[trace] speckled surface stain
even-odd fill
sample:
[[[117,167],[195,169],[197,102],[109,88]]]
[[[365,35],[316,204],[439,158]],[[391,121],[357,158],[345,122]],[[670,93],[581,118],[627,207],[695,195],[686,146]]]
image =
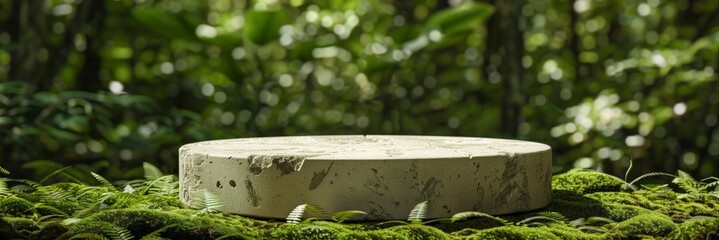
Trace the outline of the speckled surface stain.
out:
[[[297,205],[307,203],[318,205],[330,212],[354,209],[369,212],[367,219],[405,219],[409,211],[419,202],[428,201],[429,207],[428,218],[448,217],[450,213],[475,210],[493,214],[503,214],[540,208],[549,204],[551,187],[551,148],[544,144],[522,141],[484,138],[411,136],[321,136],[252,138],[209,141],[185,145],[180,150],[180,196],[184,204],[190,204],[192,193],[200,189],[208,189],[218,194],[225,202],[224,211],[259,217],[283,218]]]

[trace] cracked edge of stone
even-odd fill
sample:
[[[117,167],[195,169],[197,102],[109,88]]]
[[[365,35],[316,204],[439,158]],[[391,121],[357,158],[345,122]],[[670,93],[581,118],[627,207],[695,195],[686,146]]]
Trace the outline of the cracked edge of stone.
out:
[[[281,171],[281,175],[285,175],[293,172],[297,172],[301,170],[303,164],[306,159],[317,156],[317,155],[296,156],[286,155],[249,155],[246,159],[250,162],[249,167],[249,171],[255,175],[261,174],[263,170],[269,168],[274,165]]]

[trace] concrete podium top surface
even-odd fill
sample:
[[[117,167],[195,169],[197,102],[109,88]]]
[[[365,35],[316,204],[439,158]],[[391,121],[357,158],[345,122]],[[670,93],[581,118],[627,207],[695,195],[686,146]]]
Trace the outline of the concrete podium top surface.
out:
[[[466,158],[519,154],[550,150],[549,146],[544,144],[525,141],[487,138],[430,136],[386,135],[325,135],[318,136],[276,137],[245,138],[207,141],[185,145],[182,149],[190,153],[202,153],[220,157],[245,158],[258,155],[275,156],[301,156],[307,160],[356,160],[433,159]]]

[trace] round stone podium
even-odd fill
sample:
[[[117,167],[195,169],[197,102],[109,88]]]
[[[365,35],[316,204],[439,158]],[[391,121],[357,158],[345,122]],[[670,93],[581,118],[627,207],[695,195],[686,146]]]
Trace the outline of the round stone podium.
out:
[[[225,202],[222,211],[263,218],[284,218],[298,205],[307,203],[320,207],[329,213],[348,210],[360,210],[368,213],[366,220],[405,219],[417,203],[428,201],[427,219],[447,217],[462,211],[479,211],[491,214],[505,214],[532,210],[544,207],[550,202],[551,186],[551,148],[544,144],[514,140],[465,137],[367,135],[310,136],[245,138],[199,142],[185,145],[180,148],[180,196],[183,203],[191,205],[193,193],[201,189],[207,189],[217,194]]]

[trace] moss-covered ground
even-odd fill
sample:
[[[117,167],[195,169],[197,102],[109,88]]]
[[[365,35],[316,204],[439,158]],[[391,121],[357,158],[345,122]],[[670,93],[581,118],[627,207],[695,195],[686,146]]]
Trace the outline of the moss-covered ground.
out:
[[[0,239],[262,239],[719,239],[719,190],[716,183],[696,181],[685,175],[678,175],[671,184],[660,186],[631,185],[619,179],[602,173],[576,170],[553,177],[553,197],[550,205],[537,211],[493,217],[471,214],[452,220],[378,224],[374,222],[339,223],[331,221],[303,221],[291,224],[281,220],[272,221],[255,219],[212,211],[215,203],[209,202],[198,210],[185,206],[178,200],[175,176],[149,176],[147,180],[125,182],[114,186],[98,176],[99,186],[90,186],[80,183],[58,183],[45,186],[29,181],[6,179],[0,180]]]

